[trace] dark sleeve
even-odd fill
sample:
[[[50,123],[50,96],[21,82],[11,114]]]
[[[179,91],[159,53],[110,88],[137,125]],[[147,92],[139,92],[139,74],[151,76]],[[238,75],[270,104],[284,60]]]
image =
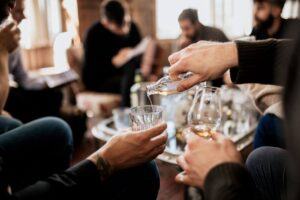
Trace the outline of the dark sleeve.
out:
[[[219,37],[218,35],[218,41],[223,42],[227,42],[230,40],[228,38],[223,31],[219,30],[219,35],[218,33]]]
[[[247,200],[253,200],[257,199],[256,192],[253,181],[250,175],[244,167],[238,164],[230,163],[226,163],[217,166],[210,171],[205,181],[204,186],[204,192],[205,200],[242,200],[240,199]]]
[[[141,42],[141,35],[139,30],[136,24],[134,22],[132,23],[131,40],[131,44],[133,47],[137,45]]]
[[[99,174],[95,165],[90,161],[85,160],[75,166],[60,174],[56,174],[43,181],[40,181],[18,192],[4,198],[10,200],[10,199],[23,200],[28,199],[32,200],[39,199],[45,199],[49,200],[60,199],[76,199],[76,197],[81,197],[86,195],[86,192],[97,185],[97,187],[101,187],[100,181]]]
[[[252,83],[273,84],[282,85],[283,83],[277,75],[284,73],[284,69],[287,65],[289,58],[288,59],[289,54],[288,52],[293,48],[293,44],[291,40],[280,40],[270,39],[268,40],[264,40],[253,42],[240,41],[236,41],[238,52],[239,66],[230,70],[231,74],[231,78],[234,83],[242,84],[243,83]]]

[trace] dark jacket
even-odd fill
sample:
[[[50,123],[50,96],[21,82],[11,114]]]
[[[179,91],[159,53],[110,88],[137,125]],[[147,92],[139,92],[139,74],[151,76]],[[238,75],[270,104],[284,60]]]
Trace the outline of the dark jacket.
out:
[[[45,180],[42,180],[22,190],[12,194],[13,195],[9,194],[8,185],[6,181],[5,164],[5,159],[0,156],[0,199],[3,200],[37,200],[35,199],[42,200],[75,199],[79,198],[83,193],[88,200],[88,192],[83,192],[96,186],[100,188],[99,180],[100,182],[100,176],[96,167],[91,161],[86,160],[60,174],[55,174]]]

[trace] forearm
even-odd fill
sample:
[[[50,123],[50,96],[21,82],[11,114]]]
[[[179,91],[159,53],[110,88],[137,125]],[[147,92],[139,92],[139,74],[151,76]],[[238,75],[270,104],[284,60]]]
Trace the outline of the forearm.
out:
[[[0,114],[1,114],[5,105],[7,98],[9,90],[9,81],[8,64],[8,52],[4,51],[1,51],[0,54]]]
[[[252,179],[250,175],[242,165],[238,164],[230,163],[226,163],[217,166],[210,171],[205,181],[204,188],[204,195],[206,200],[220,200],[218,199],[227,200],[249,199],[253,200],[257,199],[254,184]]]
[[[280,40],[270,39],[261,41],[253,42],[237,41],[236,44],[238,52],[238,67],[233,68],[232,67],[230,71],[231,75],[231,80],[235,83],[251,83],[274,84],[283,84],[276,78],[277,74],[281,74],[286,66],[283,62],[289,54],[290,49],[292,49],[292,42],[289,40]]]
[[[99,173],[96,166],[90,161],[86,160],[71,168],[65,172],[60,174],[56,174],[43,181],[40,181],[18,192],[13,194],[11,198],[14,199],[61,199],[65,198],[67,199],[79,197],[86,196],[91,188],[100,188],[101,184],[99,177]]]

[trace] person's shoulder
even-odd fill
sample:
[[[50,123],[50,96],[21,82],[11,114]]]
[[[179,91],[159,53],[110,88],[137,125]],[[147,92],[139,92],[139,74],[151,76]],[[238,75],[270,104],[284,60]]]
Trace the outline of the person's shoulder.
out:
[[[139,29],[137,25],[133,20],[131,23],[131,30],[138,31],[139,31]]]
[[[219,42],[224,42],[228,41],[228,39],[226,35],[221,29],[214,27],[209,26],[205,26],[206,33],[210,38],[212,40],[221,41]]]
[[[96,33],[100,32],[104,30],[104,26],[98,21],[98,22],[93,23],[89,28],[87,32],[89,34]]]
[[[296,18],[287,18],[289,19],[284,19],[284,22],[289,25],[298,25],[299,27],[300,23],[300,19]]]
[[[220,29],[216,27],[208,26],[204,26],[208,31],[218,33],[222,33],[223,35],[223,31]]]

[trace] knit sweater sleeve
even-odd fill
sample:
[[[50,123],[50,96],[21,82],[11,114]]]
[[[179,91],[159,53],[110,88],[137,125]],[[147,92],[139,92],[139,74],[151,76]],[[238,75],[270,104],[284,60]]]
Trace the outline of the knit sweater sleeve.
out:
[[[276,78],[278,74],[284,73],[284,67],[289,55],[287,52],[292,48],[293,43],[289,40],[282,40],[268,39],[254,42],[238,41],[236,43],[238,51],[238,59],[239,63],[238,67],[230,69],[231,78],[234,83],[253,83],[272,84],[281,85],[283,84],[282,80]]]

